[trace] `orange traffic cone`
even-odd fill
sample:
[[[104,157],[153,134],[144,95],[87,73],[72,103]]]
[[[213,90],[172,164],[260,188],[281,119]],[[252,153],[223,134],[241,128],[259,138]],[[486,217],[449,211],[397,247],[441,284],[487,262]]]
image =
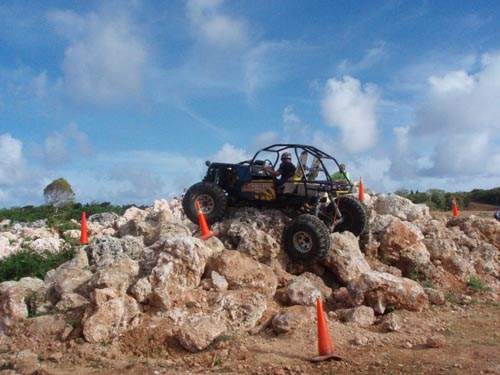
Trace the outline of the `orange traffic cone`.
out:
[[[364,202],[364,189],[363,180],[361,176],[359,186],[359,200],[362,202]]]
[[[81,244],[88,244],[88,238],[86,222],[86,213],[84,212],[82,212],[81,231],[80,245]]]
[[[456,199],[454,196],[453,201],[453,215],[454,217],[458,217],[459,215],[458,207],[457,206]]]
[[[326,361],[324,360],[334,359],[338,361],[342,359],[342,358],[334,354],[333,355],[333,350],[329,331],[326,322],[325,316],[323,310],[322,302],[320,296],[317,299],[317,309],[318,331],[318,347],[319,355],[310,359],[314,362]]]
[[[197,200],[195,203],[198,212],[199,224],[201,231],[202,235],[201,238],[202,240],[206,240],[211,237],[217,235],[217,233],[215,233],[211,232],[209,228],[199,202]]]

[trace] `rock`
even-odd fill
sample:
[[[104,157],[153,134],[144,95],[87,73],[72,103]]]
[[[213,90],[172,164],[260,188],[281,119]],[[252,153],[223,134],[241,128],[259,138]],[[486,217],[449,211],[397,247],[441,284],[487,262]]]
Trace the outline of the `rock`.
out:
[[[17,282],[11,281],[0,283],[0,327],[11,327],[18,321],[28,317],[28,308],[26,302],[26,298],[30,295],[32,295],[44,287],[43,281],[35,278],[24,277]]]
[[[320,290],[304,275],[299,276],[289,284],[285,291],[285,293],[290,304],[294,305],[315,306],[317,298],[325,299]]]
[[[131,288],[130,292],[133,297],[140,303],[144,303],[145,302],[150,298],[152,291],[152,287],[147,277],[143,277],[138,280],[137,281]]]
[[[345,285],[359,277],[362,274],[371,270],[371,269],[359,247],[358,239],[351,232],[344,232],[342,233],[333,233],[331,236],[331,243],[330,252],[328,256],[323,262]]]
[[[446,340],[444,336],[442,335],[433,335],[426,338],[426,346],[429,348],[439,348],[444,346],[446,342]]]
[[[197,316],[186,321],[181,327],[177,335],[177,338],[182,347],[192,352],[199,351],[205,349],[219,336],[226,332],[226,328],[225,323],[216,317],[210,316]]]
[[[10,240],[5,235],[1,234],[0,235],[0,260],[1,260],[9,256],[13,253],[13,249],[12,249]]]
[[[133,259],[139,259],[141,255],[143,247],[141,240],[135,238],[130,236],[124,236],[122,239],[109,236],[102,236],[92,240],[90,244],[85,247],[90,261],[99,267],[107,266],[118,260],[123,259],[127,257]]]
[[[155,218],[156,220],[156,226],[151,220],[150,224],[150,228],[145,230],[144,237],[144,242],[147,246],[151,246],[155,244],[159,245],[165,241],[176,237],[180,238],[191,237],[191,230],[169,210],[163,210],[158,212]]]
[[[400,330],[402,326],[402,322],[400,317],[396,314],[395,313],[391,313],[386,315],[381,318],[380,325],[381,329],[386,332],[391,332],[398,331]]]
[[[220,291],[224,291],[228,289],[228,283],[224,276],[219,275],[216,271],[211,271],[211,276],[212,284],[215,290]]]
[[[363,335],[359,334],[356,334],[352,340],[352,344],[356,346],[365,346],[367,345],[369,341],[367,337]]]
[[[315,310],[309,307],[297,305],[283,308],[279,313],[274,316],[271,323],[273,329],[275,333],[280,334],[287,333],[299,328],[304,325],[313,321],[315,316]]]
[[[471,252],[470,257],[475,268],[478,273],[492,276],[500,280],[500,252],[498,248],[490,244],[485,243],[477,247]]]
[[[336,311],[342,321],[348,323],[353,323],[361,327],[367,327],[372,326],[376,319],[375,316],[374,311],[371,307],[365,306],[359,306],[354,308],[348,309],[343,309]]]
[[[266,311],[272,302],[265,295],[249,290],[229,290],[224,293],[222,297],[217,303],[216,312],[225,318],[231,333],[240,332],[248,332],[258,325],[265,316]]]
[[[152,289],[151,298],[152,305],[162,308],[169,308],[174,300],[183,299],[185,290],[199,286],[205,269],[206,259],[209,252],[201,239],[184,237],[186,238],[174,238],[166,241],[159,247],[154,250],[160,252],[156,263],[149,276],[149,280]]]
[[[76,242],[77,240],[79,241],[81,237],[81,230],[75,229],[71,229],[63,232],[63,238],[68,238]]]
[[[401,220],[410,221],[414,221],[420,218],[431,219],[430,210],[426,205],[413,204],[409,199],[396,195],[392,195],[380,194],[374,203],[373,207],[378,214],[389,214],[398,218]]]
[[[62,294],[70,293],[83,286],[91,279],[93,275],[91,271],[71,266],[71,263],[65,263],[56,269],[48,271],[44,280],[47,285],[51,285],[55,293],[57,298],[60,298]]]
[[[206,272],[210,272],[215,271],[225,277],[229,285],[229,289],[249,289],[254,290],[269,296],[273,296],[277,287],[277,278],[271,268],[248,257],[237,251],[226,250],[212,256],[208,261]]]
[[[443,305],[445,302],[445,296],[443,292],[439,290],[431,288],[424,288],[424,290],[428,297],[429,301],[430,304],[437,305]]]
[[[145,222],[148,212],[140,209],[136,207],[130,207],[122,216],[121,218],[116,221],[117,233],[118,237],[123,237],[127,235],[138,237],[144,236],[150,229],[150,226]]]
[[[38,355],[30,349],[23,349],[15,355],[17,367],[16,370],[17,370],[16,374],[19,372],[23,374],[32,374],[40,365]]]
[[[126,330],[134,327],[136,322],[134,320],[141,312],[136,300],[120,291],[113,288],[106,288],[102,289],[95,289],[91,294],[91,302],[85,311],[82,321],[83,329],[83,334],[86,340],[91,343],[104,343],[126,331]]]
[[[422,241],[424,237],[420,230],[416,226],[406,222],[396,219],[391,222],[380,235],[380,247],[379,254],[384,261],[402,270],[404,276],[408,276],[413,273],[417,267],[423,268],[432,266],[430,263],[430,255]]]
[[[76,293],[65,293],[61,295],[59,302],[55,306],[57,310],[62,311],[72,310],[81,307],[87,306],[89,303],[88,299]]]
[[[102,213],[98,213],[90,216],[89,215],[88,222],[95,224],[98,224],[103,227],[112,227],[114,226],[116,221],[120,219],[119,215],[113,212],[106,212]]]
[[[365,304],[371,307],[379,314],[383,314],[387,306],[391,305],[398,309],[405,309],[413,311],[421,311],[428,306],[428,298],[423,289],[418,283],[412,280],[404,278],[399,278],[389,274],[372,271],[363,274],[356,280],[350,283],[348,287],[351,299],[355,305]]]
[[[30,248],[37,253],[41,254],[47,251],[53,254],[59,253],[64,247],[65,241],[61,239],[57,238],[41,238],[31,241]]]
[[[132,280],[139,274],[139,266],[138,262],[127,257],[125,257],[99,269],[97,271],[85,285],[84,285],[76,290],[84,296],[89,296],[93,290],[98,289],[111,288],[117,291],[120,295],[124,295],[128,289]]]

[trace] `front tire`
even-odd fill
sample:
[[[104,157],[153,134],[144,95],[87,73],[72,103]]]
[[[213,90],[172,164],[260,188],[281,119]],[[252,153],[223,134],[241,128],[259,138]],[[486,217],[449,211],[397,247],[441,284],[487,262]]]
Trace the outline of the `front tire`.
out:
[[[207,223],[210,225],[222,219],[225,213],[227,206],[227,199],[224,190],[217,185],[207,182],[199,182],[190,187],[185,194],[182,201],[184,212],[189,219],[195,224],[199,224],[198,212],[196,208],[196,201],[199,202]]]
[[[317,262],[327,257],[330,249],[330,235],[328,229],[324,223],[315,216],[308,214],[304,214],[295,218],[286,225],[284,229],[282,238],[284,250],[291,259],[300,263],[307,264]]]

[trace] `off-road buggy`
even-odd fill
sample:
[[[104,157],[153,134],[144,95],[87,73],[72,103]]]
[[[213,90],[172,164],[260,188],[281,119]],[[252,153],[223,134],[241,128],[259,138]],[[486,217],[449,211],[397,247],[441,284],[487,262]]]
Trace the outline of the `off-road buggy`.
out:
[[[339,164],[335,158],[312,146],[296,144],[274,144],[258,151],[253,158],[236,164],[207,162],[208,169],[203,181],[195,184],[186,191],[182,203],[185,214],[194,223],[198,224],[198,212],[196,208],[196,200],[200,203],[206,221],[211,224],[222,219],[228,206],[237,207],[245,206],[275,208],[281,210],[292,219],[284,228],[282,236],[282,246],[290,258],[301,263],[310,263],[326,258],[330,248],[330,231],[349,231],[359,236],[367,227],[367,215],[363,204],[353,196],[347,194],[352,191],[353,185],[347,176],[339,180],[332,180],[331,173],[339,171]],[[280,161],[280,155],[285,152],[291,153],[293,162],[296,167],[295,175],[284,182],[266,172],[262,166],[267,165],[277,171]]]

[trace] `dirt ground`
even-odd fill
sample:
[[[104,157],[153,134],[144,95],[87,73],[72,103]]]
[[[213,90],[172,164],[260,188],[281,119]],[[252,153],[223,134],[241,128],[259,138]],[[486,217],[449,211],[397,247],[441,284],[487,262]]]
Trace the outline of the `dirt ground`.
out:
[[[328,327],[334,351],[343,360],[314,363],[309,360],[318,354],[318,339],[315,307],[311,307],[311,320],[289,333],[277,335],[269,327],[254,335],[225,336],[202,352],[192,353],[186,351],[158,325],[153,328],[138,328],[110,343],[98,345],[86,343],[81,337],[62,341],[52,335],[45,334],[43,329],[36,328],[33,319],[16,326],[12,336],[0,335],[0,375],[89,375],[93,374],[106,375],[239,374],[271,375],[306,374],[348,375],[355,374],[379,375],[484,374],[500,374],[500,299],[496,293],[464,291],[446,292],[446,304],[439,306],[431,306],[422,312],[392,311],[401,320],[401,328],[393,332],[384,331],[378,323],[365,329],[349,323],[341,323],[326,307]],[[459,214],[487,215],[490,211],[467,211]],[[38,317],[39,322],[46,318]]]
[[[277,335],[269,328],[255,335],[226,336],[206,350],[198,353],[190,353],[181,348],[175,339],[167,338],[161,326],[148,330],[136,329],[113,343],[102,345],[92,345],[79,339],[63,342],[36,332],[30,324],[17,326],[15,338],[4,336],[0,348],[0,375],[24,374],[49,375],[78,374],[123,375],[198,374],[340,374],[500,374],[500,302],[487,294],[472,294],[466,305],[457,302],[461,295],[448,296],[446,304],[441,306],[433,306],[422,312],[395,311],[402,323],[399,331],[385,332],[376,324],[367,328],[339,322],[330,314],[327,322],[334,351],[343,360],[314,363],[309,360],[318,354],[316,319],[287,334]]]

